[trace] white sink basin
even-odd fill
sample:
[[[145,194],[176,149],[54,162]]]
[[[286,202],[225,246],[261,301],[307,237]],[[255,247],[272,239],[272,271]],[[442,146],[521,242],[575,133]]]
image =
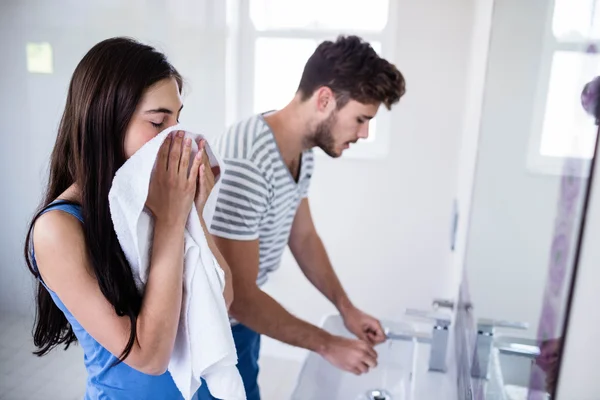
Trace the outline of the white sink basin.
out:
[[[376,390],[386,391],[390,396],[391,400],[412,400],[413,386],[413,375],[416,357],[416,347],[412,341],[388,341],[376,347],[378,354],[378,366],[366,374],[359,376],[337,369],[317,354],[309,353],[303,365],[295,388],[291,397],[292,400],[369,400],[368,393]],[[340,316],[334,315],[325,318],[322,328],[333,334],[348,337],[354,337],[346,329]],[[399,322],[381,321],[384,326],[398,332],[412,330],[412,326],[407,323]]]
[[[526,400],[530,398],[539,399],[549,399],[549,394],[528,388],[531,364],[531,361],[526,358],[500,354],[499,349],[492,349],[490,364],[489,379],[485,380],[472,380],[477,393],[478,386],[481,391],[485,393],[484,399],[489,400]]]
[[[531,360],[527,358],[510,355],[498,354],[498,364],[501,372],[504,389],[505,400],[527,400],[528,398],[541,399],[549,399],[549,394],[543,391],[529,388],[529,378],[534,367]]]

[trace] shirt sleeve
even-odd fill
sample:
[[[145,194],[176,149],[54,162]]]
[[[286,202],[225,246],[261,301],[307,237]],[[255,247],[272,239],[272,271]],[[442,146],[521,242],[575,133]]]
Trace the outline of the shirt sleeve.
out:
[[[251,161],[243,160],[225,159],[221,180],[221,186],[218,197],[215,212],[211,226],[211,233],[217,236],[234,240],[254,240],[259,238],[259,224],[262,217],[267,211],[268,207],[269,195],[267,183],[260,171]]]

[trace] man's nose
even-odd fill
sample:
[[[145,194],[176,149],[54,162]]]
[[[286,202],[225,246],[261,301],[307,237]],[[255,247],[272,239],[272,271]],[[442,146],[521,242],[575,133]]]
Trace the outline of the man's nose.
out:
[[[363,124],[359,130],[358,134],[358,138],[363,139],[367,139],[369,135],[369,126],[370,122],[366,122],[368,123]]]

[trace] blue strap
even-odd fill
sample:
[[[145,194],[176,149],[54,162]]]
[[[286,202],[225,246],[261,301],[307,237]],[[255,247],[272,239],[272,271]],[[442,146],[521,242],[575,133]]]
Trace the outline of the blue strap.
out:
[[[83,217],[81,212],[81,208],[79,205],[63,200],[57,200],[46,207],[39,215],[42,215],[49,211],[54,210],[59,210],[64,211],[76,217],[79,221],[83,223]]]

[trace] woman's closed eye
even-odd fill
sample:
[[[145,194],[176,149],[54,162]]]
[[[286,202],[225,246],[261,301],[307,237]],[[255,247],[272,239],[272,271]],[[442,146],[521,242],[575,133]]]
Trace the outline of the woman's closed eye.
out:
[[[151,121],[150,122],[155,128],[159,129],[163,127],[165,122],[164,120],[159,123],[158,123]]]
[[[167,121],[167,117],[160,122],[149,121],[153,126],[154,128],[159,129],[164,129],[165,125]],[[179,123],[179,119],[177,119],[176,121],[177,125]]]

